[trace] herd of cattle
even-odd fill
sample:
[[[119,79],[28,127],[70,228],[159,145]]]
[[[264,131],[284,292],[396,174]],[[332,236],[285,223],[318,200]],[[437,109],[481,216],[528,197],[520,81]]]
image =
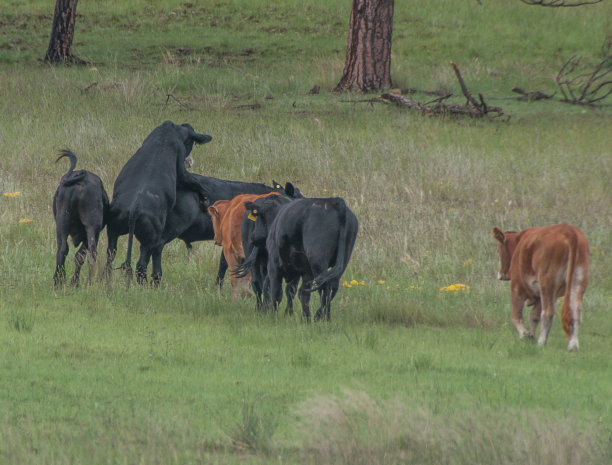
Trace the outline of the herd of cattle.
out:
[[[304,319],[311,321],[309,303],[311,292],[319,291],[321,305],[313,317],[330,319],[331,302],[338,290],[341,277],[349,262],[358,232],[358,220],[341,198],[306,198],[288,181],[284,187],[274,181],[272,186],[206,177],[187,171],[193,145],[211,142],[211,136],[197,133],[189,124],[177,125],[167,120],[152,131],[135,154],[129,159],[116,178],[111,203],[99,177],[86,170],[75,171],[77,160],[72,152],[64,150],[58,158],[69,157],[70,166],[52,199],[57,233],[57,251],[54,281],[56,285],[64,282],[68,235],[77,247],[72,283],[78,284],[80,269],[86,259],[93,265],[97,255],[97,242],[102,229],[106,226],[108,239],[106,275],[110,277],[119,236],[128,234],[127,257],[121,268],[132,278],[131,255],[134,235],[140,243],[140,256],[136,266],[136,278],[139,283],[146,283],[148,263],[152,260],[151,280],[158,285],[162,275],[161,258],[164,245],[179,237],[190,249],[192,241],[213,240],[223,248],[216,281],[220,286],[229,267],[233,297],[245,296],[251,288],[255,294],[258,307],[269,306],[277,309],[282,299],[282,281],[286,282],[287,312],[292,314],[292,304],[298,290]],[[520,337],[534,338],[537,327],[542,319],[538,345],[546,344],[555,311],[555,300],[563,295],[562,324],[569,341],[568,350],[578,350],[578,327],[581,321],[582,301],[589,277],[589,247],[586,238],[578,228],[567,223],[544,227],[526,229],[520,232],[493,230],[501,263],[498,279],[511,280],[512,320]],[[525,305],[531,306],[529,330],[524,326],[523,309]]]
[[[223,247],[217,280],[220,286],[229,265],[233,295],[245,294],[250,282],[257,297],[258,306],[269,305],[277,308],[282,298],[282,279],[287,282],[287,311],[292,312],[292,304],[300,280],[299,296],[305,320],[310,321],[309,301],[311,292],[319,291],[321,306],[315,314],[315,320],[324,317],[329,319],[331,302],[338,290],[340,279],[349,262],[358,231],[358,221],[343,200],[338,198],[305,198],[290,182],[282,186],[274,181],[272,188],[263,184],[229,181],[198,175],[187,170],[193,145],[211,142],[211,136],[197,133],[189,124],[177,125],[168,120],[152,131],[120,171],[114,185],[112,202],[110,202],[99,177],[86,170],[75,171],[77,157],[66,149],[59,158],[70,158],[70,168],[62,178],[53,199],[58,244],[54,282],[60,285],[65,279],[65,261],[68,251],[68,235],[76,246],[82,244],[76,253],[73,283],[78,283],[80,270],[87,256],[91,265],[96,261],[98,236],[106,225],[108,241],[105,275],[110,276],[119,236],[128,234],[127,258],[120,268],[132,277],[131,256],[134,236],[140,242],[140,256],[136,265],[136,278],[139,283],[146,283],[148,263],[152,261],[151,280],[158,285],[162,275],[161,257],[164,245],[177,238],[182,239],[190,248],[193,241],[212,240]]]

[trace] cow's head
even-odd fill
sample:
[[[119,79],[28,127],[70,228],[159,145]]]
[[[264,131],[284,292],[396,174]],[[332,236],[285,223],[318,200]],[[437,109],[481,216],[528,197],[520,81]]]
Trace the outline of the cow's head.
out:
[[[304,198],[299,189],[289,182],[286,183],[284,187],[279,183],[273,180],[272,184],[275,190],[285,196],[296,199],[299,198]]]
[[[222,247],[223,241],[221,226],[221,222],[230,204],[230,200],[217,200],[212,206],[208,207],[208,212],[211,216],[213,225],[214,233],[214,243]]]
[[[212,137],[208,135],[196,133],[192,126],[188,123],[183,123],[182,125],[178,126],[181,139],[185,147],[186,153],[188,157],[192,150],[194,143],[201,144],[207,143],[211,141]]]
[[[495,227],[493,230],[493,236],[498,241],[497,250],[501,264],[500,270],[497,274],[497,278],[500,280],[510,280],[509,272],[511,263],[511,259],[518,242],[518,233],[513,231],[502,232],[499,228]]]
[[[270,227],[280,208],[284,204],[291,201],[289,198],[281,196],[275,195],[260,198],[253,202],[244,202],[248,220],[252,221],[256,224],[252,233],[250,242],[256,247],[265,248],[268,234]]]

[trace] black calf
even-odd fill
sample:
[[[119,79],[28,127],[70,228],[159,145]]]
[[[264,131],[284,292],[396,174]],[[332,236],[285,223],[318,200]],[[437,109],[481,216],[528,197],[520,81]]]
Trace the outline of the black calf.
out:
[[[93,274],[93,266],[97,257],[97,244],[100,233],[104,226],[108,213],[109,201],[102,182],[99,177],[89,171],[83,170],[74,171],[78,159],[70,150],[63,150],[55,162],[66,156],[70,159],[70,167],[68,171],[62,178],[53,198],[53,209],[56,225],[57,245],[56,266],[53,278],[56,285],[63,283],[65,279],[65,260],[69,250],[67,239],[69,235],[75,247],[82,243],[75,256],[75,270],[71,283],[78,284],[80,270],[89,252],[88,260],[90,264],[89,281]]]

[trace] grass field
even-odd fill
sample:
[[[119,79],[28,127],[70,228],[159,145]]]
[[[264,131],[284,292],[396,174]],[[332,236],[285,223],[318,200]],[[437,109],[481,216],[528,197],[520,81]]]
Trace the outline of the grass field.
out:
[[[612,108],[567,105],[558,99],[523,103],[509,90],[514,86],[553,94],[558,68],[575,53],[594,65],[610,54],[612,3],[570,9],[529,7],[517,0],[395,2],[392,73],[395,87],[418,89],[412,99],[431,100],[423,91],[452,91],[458,104],[464,101],[449,61],[457,62],[472,93],[482,92],[490,105],[502,106],[509,118],[495,121],[428,117],[387,104],[359,102],[364,95],[330,93],[342,74],[351,1],[181,1],[80,2],[73,53],[90,63],[81,67],[49,67],[42,64],[53,13],[48,1],[10,1],[0,14],[0,263],[0,463],[69,464],[195,463],[498,464],[604,465],[612,462],[612,182]],[[253,299],[232,302],[228,285],[220,292],[214,285],[220,248],[210,243],[196,243],[191,254],[176,240],[163,251],[164,277],[159,289],[126,285],[118,270],[112,282],[55,289],[52,280],[56,244],[51,199],[67,163],[54,164],[58,149],[69,148],[79,156],[79,165],[100,175],[110,196],[117,173],[154,127],[169,119],[213,136],[213,142],[193,149],[194,172],[216,177],[257,182],[292,181],[307,196],[341,196],[360,219],[360,229],[353,257],[332,307],[332,322],[305,325],[299,317],[256,312]],[[565,221],[582,228],[591,245],[591,278],[585,298],[579,353],[568,353],[559,318],[555,318],[547,347],[540,348],[518,339],[510,321],[509,284],[495,280],[498,264],[491,228],[516,229]],[[119,240],[119,264],[128,240]],[[315,84],[322,87],[319,95],[308,94]],[[73,272],[71,249],[66,273]]]

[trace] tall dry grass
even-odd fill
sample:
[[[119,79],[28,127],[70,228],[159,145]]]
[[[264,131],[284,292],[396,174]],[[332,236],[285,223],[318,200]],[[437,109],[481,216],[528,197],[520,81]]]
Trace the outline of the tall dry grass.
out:
[[[605,444],[601,443],[604,425],[585,427],[567,419],[536,410],[492,409],[438,413],[426,407],[410,405],[396,400],[377,399],[361,391],[345,391],[337,395],[319,395],[305,400],[295,408],[298,418],[296,435],[299,439],[300,463],[375,464],[417,463],[422,464],[489,464],[514,465],[519,463],[530,465],[592,465],[605,463]]]

